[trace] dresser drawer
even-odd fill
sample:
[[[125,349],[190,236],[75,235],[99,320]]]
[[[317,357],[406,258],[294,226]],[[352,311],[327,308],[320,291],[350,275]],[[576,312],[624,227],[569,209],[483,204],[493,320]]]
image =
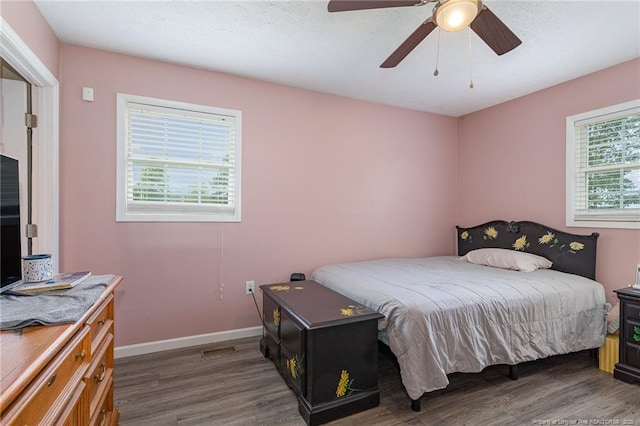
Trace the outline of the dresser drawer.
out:
[[[624,341],[628,343],[636,344],[636,345],[640,346],[640,321],[626,320],[623,325]]]
[[[100,306],[92,316],[88,319],[86,324],[90,327],[91,349],[91,353],[95,352],[108,332],[112,332],[113,316],[113,295],[110,295]]]
[[[99,404],[96,409],[89,422],[89,425],[94,426],[103,426],[115,424],[117,420],[117,416],[113,409],[113,401],[106,392],[104,393],[99,400]],[[109,377],[105,379],[107,387],[111,388],[113,381],[113,377]]]
[[[267,332],[267,333],[271,334],[274,340],[279,343],[280,337],[281,308],[270,298],[267,296],[265,296],[263,302],[263,314],[264,322]]]
[[[285,381],[293,388],[295,392],[304,395],[306,386],[306,369],[304,353],[290,353],[283,347],[281,353],[280,367]]]
[[[623,324],[624,342],[623,348],[624,354],[623,358],[626,364],[632,367],[640,368],[640,321],[631,320],[627,319]]]
[[[304,343],[305,329],[294,320],[290,315],[287,310],[282,309],[281,314],[280,335],[281,333],[281,361],[281,368],[284,373],[285,379],[295,388],[296,392],[300,393],[304,396],[306,388],[306,364]]]
[[[624,319],[636,321],[636,322],[640,323],[640,304],[635,303],[628,301],[625,304],[625,317]]]
[[[294,320],[286,310],[282,310],[281,315],[280,338],[283,349],[285,349],[291,354],[299,354],[304,352],[304,327],[299,324],[296,320]]]
[[[33,381],[31,385],[26,388],[17,404],[3,418],[3,424],[33,425],[38,424],[53,424],[61,415],[67,406],[64,402],[68,400],[81,382],[87,365],[86,361],[89,348],[88,328],[84,326],[74,337]]]
[[[113,336],[110,332],[104,340],[94,355],[91,363],[85,375],[85,382],[87,386],[87,393],[90,406],[89,415],[93,416],[100,403],[101,396],[107,391],[109,380],[113,375]]]
[[[269,332],[264,335],[264,343],[267,349],[267,352],[265,352],[265,356],[268,356],[272,361],[279,362],[281,354],[280,353],[280,347],[279,342],[277,342]]]
[[[625,365],[638,369],[640,369],[640,345],[636,344],[627,343],[623,348],[624,354]]]
[[[86,411],[84,406],[86,403],[83,392],[85,388],[85,384],[81,381],[76,388],[72,396],[63,412],[57,421],[55,425],[68,426],[74,426],[86,424],[87,420],[83,418],[83,414]]]

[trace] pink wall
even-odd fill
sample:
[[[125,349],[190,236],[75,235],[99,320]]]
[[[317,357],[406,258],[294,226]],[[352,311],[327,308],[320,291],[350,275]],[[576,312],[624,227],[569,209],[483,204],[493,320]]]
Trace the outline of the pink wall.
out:
[[[565,220],[565,120],[568,116],[640,98],[640,58],[460,118],[458,130],[458,221],[464,225],[479,224],[492,219],[519,220],[533,220],[561,230],[587,234],[595,231],[600,232],[597,269],[597,278],[608,290],[607,296],[613,301],[612,290],[629,285],[635,281],[634,269],[640,259],[640,230],[614,229],[566,228]]]
[[[61,270],[92,269],[94,273],[121,273],[127,280],[117,293],[117,346],[259,325],[251,299],[244,295],[244,280],[254,279],[259,284],[286,280],[293,270],[308,273],[322,263],[378,257],[450,254],[454,252],[453,224],[471,225],[495,218],[533,220],[573,232],[600,232],[598,275],[609,291],[632,282],[634,265],[640,260],[640,231],[564,227],[565,117],[640,97],[640,60],[636,60],[457,119],[342,98],[221,74],[79,47],[60,44],[33,2],[2,1],[1,15],[61,82],[60,142]],[[224,299],[220,300],[221,224],[115,223],[115,92],[126,93],[241,109],[244,121],[243,184],[243,223],[224,224]],[[83,85],[95,88],[95,103],[80,100]]]
[[[454,247],[457,119],[349,99],[206,71],[64,44],[61,49],[60,194],[61,270],[92,269],[94,273],[124,274],[126,280],[117,293],[117,346],[260,325],[252,299],[244,294],[246,279],[260,284],[287,281],[291,271],[309,272],[324,263],[390,256],[418,256],[453,253]],[[224,224],[224,300],[219,300],[221,225],[216,223],[115,223],[116,119],[116,92],[237,109],[243,112],[243,177],[242,223]],[[91,103],[80,100],[82,86],[94,87],[95,101]]]
[[[0,14],[3,18],[43,63],[55,77],[59,79],[59,54],[60,44],[56,36],[42,15],[40,11],[32,1],[10,1],[2,0],[0,7]]]

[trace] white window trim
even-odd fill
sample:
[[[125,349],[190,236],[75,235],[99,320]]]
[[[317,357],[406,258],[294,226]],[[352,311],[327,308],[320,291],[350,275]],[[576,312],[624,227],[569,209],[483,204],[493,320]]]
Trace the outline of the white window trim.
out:
[[[241,222],[241,192],[242,124],[242,115],[241,111],[174,101],[126,94],[117,92],[117,163],[116,186],[116,222]],[[127,185],[126,180],[126,171],[127,167],[126,160],[127,144],[125,118],[126,108],[128,102],[140,103],[213,114],[234,116],[236,124],[236,136],[235,157],[238,161],[235,165],[237,173],[235,181],[235,193],[237,202],[234,214],[212,213],[178,213],[174,214],[141,212],[132,213],[127,211],[126,204]]]
[[[585,120],[634,108],[640,107],[640,99],[631,101],[575,115],[566,118],[566,226],[571,227],[610,228],[635,229],[640,229],[640,222],[638,219],[632,220],[615,220],[603,218],[602,220],[591,219],[587,220],[576,220],[574,207],[575,185],[575,174],[576,170],[575,157],[576,152],[575,139],[575,123],[579,121]]]

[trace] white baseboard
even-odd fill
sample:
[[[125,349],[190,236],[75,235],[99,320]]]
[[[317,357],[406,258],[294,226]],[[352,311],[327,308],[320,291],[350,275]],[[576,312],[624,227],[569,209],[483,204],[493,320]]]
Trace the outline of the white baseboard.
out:
[[[169,350],[201,345],[250,337],[260,336],[263,332],[261,326],[247,328],[190,336],[172,339],[130,345],[117,347],[114,350],[114,358],[121,358],[152,353]]]

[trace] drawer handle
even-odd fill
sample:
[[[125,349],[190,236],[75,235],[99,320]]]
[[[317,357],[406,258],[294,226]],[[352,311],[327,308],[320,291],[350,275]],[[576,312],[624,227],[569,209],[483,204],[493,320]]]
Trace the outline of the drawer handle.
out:
[[[94,381],[97,383],[99,383],[103,381],[106,375],[106,363],[104,362],[102,362],[100,366],[101,368],[101,370],[99,374],[94,375]]]
[[[76,353],[75,356],[75,360],[77,361],[79,359],[83,361],[84,361],[85,357],[86,357],[86,353],[85,349],[81,349],[83,350],[79,353]]]
[[[102,318],[102,319],[98,321],[98,325],[102,326],[103,325],[106,323],[107,318],[106,317]]]
[[[55,381],[57,377],[57,374],[53,374],[50,378],[47,384],[48,387],[52,386]]]

